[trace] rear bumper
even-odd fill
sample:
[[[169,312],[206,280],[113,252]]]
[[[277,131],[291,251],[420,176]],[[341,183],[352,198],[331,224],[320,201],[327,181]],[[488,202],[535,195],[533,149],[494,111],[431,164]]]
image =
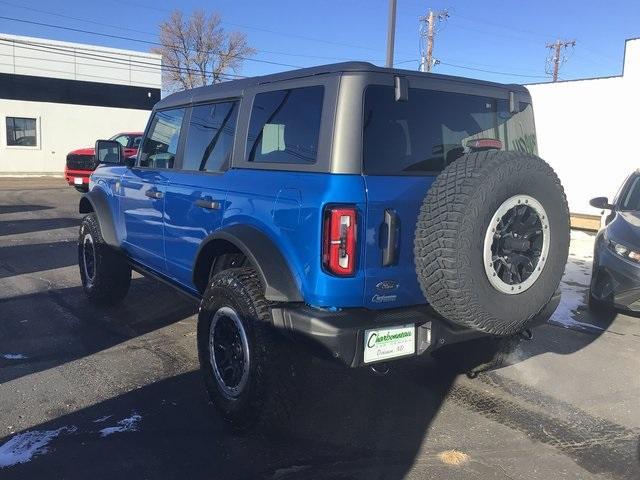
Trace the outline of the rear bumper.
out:
[[[307,306],[272,308],[273,323],[276,327],[293,336],[296,340],[306,343],[315,354],[336,360],[349,367],[356,367],[364,365],[364,340],[365,330],[397,326],[416,325],[416,343],[414,356],[433,351],[442,346],[484,336],[484,333],[455,327],[439,317],[433,310],[426,306],[420,306],[380,311],[361,309],[348,309],[336,311],[318,309]]]
[[[312,352],[319,356],[335,360],[349,367],[364,366],[364,345],[365,331],[371,329],[382,329],[388,327],[412,325],[416,327],[416,338],[415,353],[404,358],[413,357],[426,353],[430,353],[446,345],[489,336],[485,333],[456,326],[445,320],[427,305],[375,311],[362,308],[335,310],[318,309],[303,305],[272,308],[273,326],[307,345]],[[547,322],[560,303],[560,291],[558,289],[548,304],[533,318],[529,322],[527,326],[533,328]],[[370,366],[376,362],[366,363]]]

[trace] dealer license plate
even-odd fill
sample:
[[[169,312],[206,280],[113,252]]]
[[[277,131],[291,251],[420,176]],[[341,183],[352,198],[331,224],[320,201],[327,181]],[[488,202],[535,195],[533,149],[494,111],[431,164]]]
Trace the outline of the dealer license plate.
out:
[[[398,357],[411,355],[415,353],[415,326],[412,324],[402,326],[379,329],[366,330],[364,337],[364,363],[368,363],[385,360]]]
[[[82,185],[83,183],[83,178],[79,177],[74,177],[74,184],[77,185]]]

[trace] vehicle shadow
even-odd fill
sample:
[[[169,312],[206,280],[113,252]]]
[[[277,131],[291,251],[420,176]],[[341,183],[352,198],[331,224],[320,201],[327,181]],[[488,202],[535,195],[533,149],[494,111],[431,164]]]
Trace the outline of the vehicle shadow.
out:
[[[189,317],[197,311],[197,304],[189,298],[176,294],[172,289],[153,280],[139,277],[133,279],[127,301],[114,307],[104,308],[93,305],[86,299],[82,287],[52,288],[29,294],[0,299],[0,384],[80,358],[93,354]]]
[[[81,219],[77,218],[38,218],[36,219],[29,219],[7,220],[0,221],[0,236],[4,236],[45,231],[55,229],[80,226]]]
[[[65,267],[77,264],[77,241],[59,241],[59,242],[28,244],[19,244],[0,247],[0,279],[13,276],[26,274],[39,273],[49,270]]]
[[[37,211],[51,209],[56,207],[46,205],[28,204],[10,204],[8,205],[0,205],[0,214],[19,213],[24,213],[33,211]]]
[[[206,397],[199,372],[193,371],[168,378],[39,425],[30,431],[35,437],[43,432],[60,432],[50,445],[49,452],[33,458],[30,462],[2,469],[2,478],[63,478],[67,479],[156,478],[224,479],[289,478],[403,478],[412,465],[454,377],[444,374],[427,385],[398,376],[375,377],[365,371],[337,373],[318,365],[313,368],[314,384],[299,401],[298,408],[304,421],[297,424],[295,430],[273,430],[239,434],[232,431],[213,412]],[[117,428],[124,425],[132,427],[127,433],[103,436],[105,428]],[[446,467],[435,460],[430,473],[441,471],[444,477]],[[473,474],[473,465],[463,471]]]
[[[502,404],[490,395],[475,394],[481,407],[468,406],[470,417],[458,424],[452,417],[456,413],[442,413],[444,402],[452,395],[460,395],[455,373],[430,361],[413,363],[406,372],[381,377],[373,375],[365,369],[351,370],[337,369],[319,361],[313,363],[307,388],[297,400],[297,408],[291,421],[292,427],[263,429],[241,434],[232,430],[216,415],[205,394],[200,373],[194,370],[163,379],[38,425],[13,437],[18,446],[26,437],[43,438],[54,432],[55,438],[29,461],[2,469],[2,479],[56,478],[75,479],[147,478],[232,479],[371,479],[423,478],[507,478],[505,471],[473,457],[466,463],[453,467],[443,462],[438,454],[469,444],[463,424],[475,415],[487,416],[538,441],[553,445],[592,473],[602,473],[609,465],[620,478],[631,478],[638,470],[631,459],[616,458],[634,439],[626,439],[624,445],[617,445],[615,432],[605,432],[607,439],[601,446],[597,441],[572,450],[572,437],[563,445],[562,423],[508,402]],[[432,432],[432,426],[437,415],[446,415],[454,435],[449,435],[442,425]],[[547,428],[560,436],[550,441],[544,432]],[[588,416],[581,421],[589,423],[594,420]],[[505,414],[511,416],[504,421],[498,417]],[[0,450],[4,445],[6,439],[0,439]],[[544,472],[545,466],[539,463],[538,469]]]

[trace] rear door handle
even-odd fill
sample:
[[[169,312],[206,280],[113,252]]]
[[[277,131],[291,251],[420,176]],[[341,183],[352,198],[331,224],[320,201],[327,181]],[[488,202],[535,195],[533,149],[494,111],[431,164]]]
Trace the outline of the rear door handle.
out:
[[[214,210],[218,210],[221,209],[221,202],[213,200],[209,198],[202,198],[197,200],[193,203],[198,206],[202,208]]]
[[[145,192],[145,195],[150,198],[155,199],[160,199],[163,197],[163,193],[159,191],[154,189],[150,189]]]
[[[383,250],[382,267],[390,266],[396,264],[397,248],[398,220],[397,213],[390,209],[385,209],[384,216],[384,224],[386,227],[386,244]]]

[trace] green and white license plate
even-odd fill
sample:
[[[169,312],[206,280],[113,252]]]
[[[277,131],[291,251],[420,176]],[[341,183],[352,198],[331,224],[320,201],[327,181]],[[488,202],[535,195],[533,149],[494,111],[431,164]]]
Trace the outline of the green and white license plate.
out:
[[[410,324],[401,326],[378,329],[365,330],[364,339],[364,363],[368,363],[385,360],[393,358],[415,354],[415,324]]]

